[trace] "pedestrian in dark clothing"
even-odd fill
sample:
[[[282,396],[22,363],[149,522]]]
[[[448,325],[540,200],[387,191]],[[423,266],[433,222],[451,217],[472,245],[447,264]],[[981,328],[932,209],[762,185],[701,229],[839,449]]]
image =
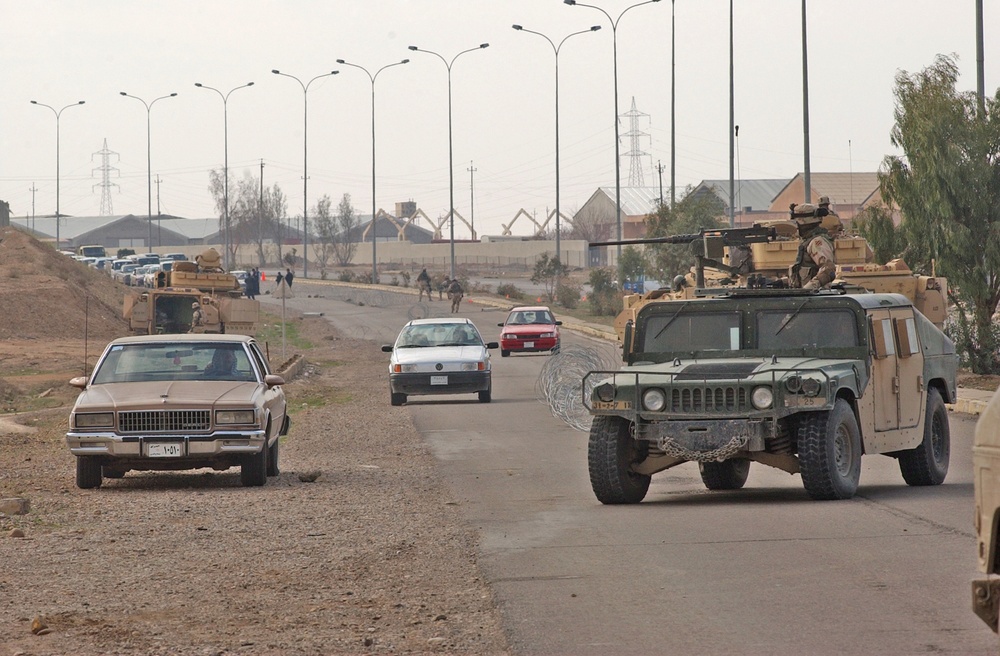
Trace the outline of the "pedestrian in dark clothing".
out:
[[[290,268],[286,269],[285,280],[289,288],[291,288],[294,278],[294,274]]]
[[[279,271],[276,276],[276,286],[280,286],[282,283],[284,278],[282,273]]]

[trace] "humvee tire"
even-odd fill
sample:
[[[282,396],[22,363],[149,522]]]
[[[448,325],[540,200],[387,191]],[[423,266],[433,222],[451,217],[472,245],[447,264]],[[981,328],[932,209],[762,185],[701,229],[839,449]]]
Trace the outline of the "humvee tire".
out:
[[[812,498],[818,500],[839,500],[852,498],[859,485],[862,453],[859,427],[851,407],[844,399],[837,399],[833,409],[828,412],[812,412],[803,414],[798,426],[797,437],[800,469],[805,489]]]
[[[100,461],[97,457],[91,456],[77,456],[76,467],[76,484],[79,489],[91,489],[100,487],[102,483],[102,466]]]
[[[245,456],[242,462],[240,476],[242,485],[246,487],[261,486],[266,485],[268,462],[267,464],[268,447],[265,443],[259,452]]]
[[[944,481],[948,471],[950,456],[950,430],[946,407],[938,390],[931,387],[928,391],[923,442],[919,446],[911,450],[901,452],[898,459],[901,472],[906,483],[911,486],[939,485]]]
[[[699,462],[699,468],[701,477],[707,489],[712,490],[734,490],[742,488],[747,480],[750,468],[751,460],[742,459],[732,459],[720,462]]]
[[[645,497],[652,476],[637,474],[629,470],[633,463],[643,462],[648,452],[648,445],[633,438],[630,433],[630,422],[622,418],[613,416],[598,416],[593,419],[590,434],[588,452],[588,461],[591,484],[596,497],[602,504],[631,504],[638,503]]]

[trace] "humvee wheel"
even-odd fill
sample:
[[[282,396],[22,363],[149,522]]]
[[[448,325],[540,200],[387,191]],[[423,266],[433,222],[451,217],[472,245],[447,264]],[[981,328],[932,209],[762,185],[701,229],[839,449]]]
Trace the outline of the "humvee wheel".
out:
[[[76,484],[78,488],[85,489],[100,488],[103,478],[101,461],[96,457],[92,456],[77,456],[76,465]]]
[[[751,461],[743,458],[727,460],[720,462],[699,462],[699,468],[701,477],[707,489],[712,490],[735,490],[743,487],[748,477]]]
[[[902,475],[907,484],[913,486],[939,485],[943,482],[948,472],[950,456],[950,429],[947,410],[938,389],[930,388],[928,391],[923,442],[914,449],[902,452],[899,456],[899,464]]]
[[[590,433],[588,452],[589,473],[593,491],[598,500],[604,504],[630,504],[639,503],[646,495],[652,476],[639,474],[631,471],[631,465],[641,462],[645,459],[648,452],[648,445],[633,438],[630,429],[630,422],[619,417],[599,416],[594,418]]]
[[[859,484],[862,455],[860,433],[856,418],[849,404],[844,399],[838,399],[832,411],[824,412],[806,413],[799,423],[797,437],[800,469],[805,489],[813,499],[822,500],[850,499],[855,493]]]

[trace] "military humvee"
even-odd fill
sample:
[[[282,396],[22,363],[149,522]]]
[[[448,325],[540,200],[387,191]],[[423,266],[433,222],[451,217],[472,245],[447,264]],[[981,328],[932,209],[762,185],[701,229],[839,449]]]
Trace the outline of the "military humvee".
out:
[[[221,267],[221,256],[215,249],[210,248],[197,256],[194,262],[176,261],[170,271],[157,272],[154,288],[129,291],[124,298],[123,317],[128,320],[132,334],[162,334],[195,332],[208,333],[255,334],[259,316],[259,301],[242,298],[241,287],[236,277]],[[193,326],[193,305],[196,301],[201,307],[203,318],[201,325]]]
[[[978,557],[978,569],[989,576],[1000,574],[1000,430],[1000,393],[996,393],[977,422],[974,439],[973,454],[975,506],[974,525],[977,533]],[[972,582],[973,598],[973,610],[994,632],[998,632],[998,619],[1000,615],[1000,579],[989,578]]]
[[[639,503],[645,496],[653,474],[687,462],[697,462],[703,483],[710,490],[733,490],[744,486],[752,461],[800,474],[807,493],[816,500],[852,498],[859,485],[861,455],[882,454],[897,459],[904,481],[910,485],[942,484],[948,471],[950,448],[949,418],[944,404],[955,400],[958,359],[953,342],[901,294],[823,290],[722,288],[698,290],[692,298],[640,304],[623,329],[623,368],[616,371],[592,371],[584,379],[585,403],[594,417],[589,440],[589,472],[594,493],[603,504]]]

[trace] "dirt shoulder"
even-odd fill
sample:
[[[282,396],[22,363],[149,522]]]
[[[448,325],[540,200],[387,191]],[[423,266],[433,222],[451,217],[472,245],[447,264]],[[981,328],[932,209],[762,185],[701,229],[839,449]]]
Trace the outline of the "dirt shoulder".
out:
[[[286,386],[293,426],[281,445],[281,474],[262,488],[242,488],[237,468],[224,472],[131,472],[122,480],[107,480],[100,490],[78,490],[74,483],[74,462],[64,444],[65,408],[18,415],[19,431],[0,431],[0,498],[23,497],[31,503],[28,515],[0,516],[0,654],[235,654],[430,653],[503,654],[509,652],[491,590],[478,571],[476,537],[462,522],[460,510],[439,479],[432,456],[403,409],[390,409],[385,402],[384,356],[373,343],[340,338],[323,319],[298,320],[298,348],[310,363],[303,375]],[[83,346],[68,339],[51,361],[36,353],[37,364],[23,375],[45,378],[36,385],[59,387],[44,398],[64,399],[67,375],[77,375]],[[6,373],[18,349],[0,347]],[[35,636],[30,629],[37,617],[51,630]],[[314,483],[301,482],[299,473],[321,472]],[[24,405],[22,393],[12,403]]]

